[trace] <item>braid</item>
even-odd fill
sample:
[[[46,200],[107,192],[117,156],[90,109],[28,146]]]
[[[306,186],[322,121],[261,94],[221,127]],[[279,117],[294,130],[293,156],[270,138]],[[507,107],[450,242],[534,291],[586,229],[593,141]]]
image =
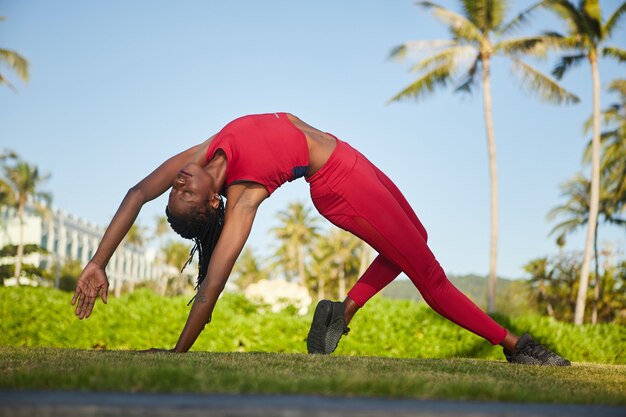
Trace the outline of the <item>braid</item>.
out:
[[[220,198],[219,206],[216,210],[212,210],[207,214],[195,212],[191,214],[190,218],[182,218],[173,216],[166,206],[166,212],[167,220],[174,231],[184,238],[194,240],[194,245],[190,252],[190,256],[187,262],[182,267],[181,272],[190,264],[196,251],[198,252],[199,258],[199,268],[196,287],[197,290],[206,276],[210,259],[223,227],[225,210],[222,198]]]

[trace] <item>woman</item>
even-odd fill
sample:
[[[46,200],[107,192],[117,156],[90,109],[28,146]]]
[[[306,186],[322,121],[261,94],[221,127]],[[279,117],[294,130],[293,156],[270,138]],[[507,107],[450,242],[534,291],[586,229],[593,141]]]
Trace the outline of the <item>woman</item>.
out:
[[[99,291],[103,302],[107,301],[108,282],[104,268],[136,218],[143,204],[161,195],[171,187],[166,213],[173,229],[182,236],[194,240],[200,257],[197,293],[188,318],[173,352],[187,352],[210,319],[217,300],[224,287],[235,262],[247,239],[258,207],[282,184],[303,176],[309,182],[312,200],[319,212],[337,226],[351,232],[371,245],[380,254],[349,292],[345,302],[319,301],[307,340],[309,353],[332,353],[357,310],[402,271],[411,279],[429,305],[441,315],[491,342],[503,346],[505,355],[510,362],[549,365],[570,365],[568,361],[537,344],[527,335],[518,338],[496,323],[450,283],[427,245],[427,233],[401,192],[386,176],[351,146],[328,133],[322,132],[287,112],[245,116],[233,121],[208,140],[169,159],[128,192],[106,231],[95,255],[82,272],[72,302],[80,319],[89,318]],[[228,200],[224,206],[222,195]]]

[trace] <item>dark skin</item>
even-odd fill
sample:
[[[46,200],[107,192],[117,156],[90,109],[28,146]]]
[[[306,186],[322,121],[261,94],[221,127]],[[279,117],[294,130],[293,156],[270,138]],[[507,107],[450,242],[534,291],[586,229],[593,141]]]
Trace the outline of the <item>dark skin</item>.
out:
[[[94,256],[81,273],[72,302],[76,307],[75,313],[80,320],[91,316],[98,294],[106,305],[109,285],[105,269],[111,257],[134,222],[143,205],[161,195],[171,188],[168,203],[168,207],[174,216],[185,216],[194,211],[201,213],[217,209],[220,199],[219,192],[224,188],[227,162],[225,155],[220,151],[207,163],[205,156],[213,136],[205,141],[170,158],[144,179],[129,190],[107,229]],[[152,348],[141,352],[187,352],[210,320],[217,300],[224,288],[235,262],[246,242],[259,206],[269,195],[264,186],[253,182],[244,182],[230,185],[226,190],[227,199],[224,226],[209,263],[207,274],[198,290],[187,320],[175,347],[168,350]],[[330,135],[314,128],[289,113],[289,118],[306,137],[309,154],[309,170],[308,175],[312,175],[320,169],[331,155],[336,145],[336,140]],[[348,297],[344,302],[344,320],[347,326],[359,309],[358,305]],[[508,332],[501,345],[513,353],[518,338]]]

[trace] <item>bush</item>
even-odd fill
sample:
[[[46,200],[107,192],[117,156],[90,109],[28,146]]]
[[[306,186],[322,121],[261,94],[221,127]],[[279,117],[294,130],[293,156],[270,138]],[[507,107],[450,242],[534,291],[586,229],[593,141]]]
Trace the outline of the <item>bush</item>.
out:
[[[87,320],[77,320],[70,305],[71,294],[50,288],[0,288],[0,346],[43,346],[67,348],[143,349],[151,347],[174,347],[189,312],[188,296],[162,297],[146,289],[139,290],[118,299],[111,297],[106,307],[98,300],[93,315]],[[500,347],[494,347],[481,338],[451,323],[434,312],[423,303],[406,300],[392,300],[376,297],[352,320],[350,335],[343,339],[336,354],[431,358],[471,357],[495,359],[503,359]],[[194,346],[194,350],[220,351],[224,352],[243,351],[306,353],[305,341],[312,314],[303,317],[296,314],[295,309],[288,309],[275,313],[253,303],[239,294],[225,293],[218,302],[212,320]],[[529,315],[512,318],[500,315],[495,319],[515,333],[529,332],[539,341],[574,361],[626,364],[626,327],[612,324],[578,326],[535,315]]]

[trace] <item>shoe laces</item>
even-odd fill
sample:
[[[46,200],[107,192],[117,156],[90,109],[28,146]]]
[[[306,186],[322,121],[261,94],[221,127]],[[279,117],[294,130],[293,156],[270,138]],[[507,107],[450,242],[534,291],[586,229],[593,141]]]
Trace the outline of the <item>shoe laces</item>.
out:
[[[526,345],[522,350],[523,352],[535,357],[542,359],[551,356],[552,352],[545,348],[540,344],[533,342],[535,341],[529,341]]]

